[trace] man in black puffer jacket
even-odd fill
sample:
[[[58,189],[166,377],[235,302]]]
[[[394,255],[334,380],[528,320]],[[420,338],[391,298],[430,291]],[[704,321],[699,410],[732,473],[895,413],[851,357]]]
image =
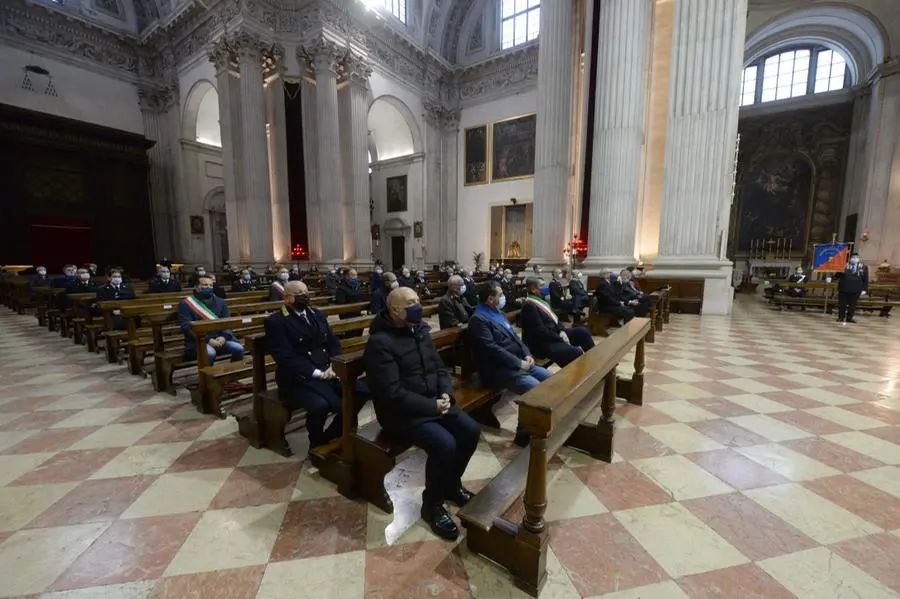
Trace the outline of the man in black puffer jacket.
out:
[[[476,448],[480,435],[480,426],[456,405],[451,376],[446,370],[432,342],[429,327],[422,322],[422,308],[415,290],[400,286],[389,294],[387,310],[376,316],[370,328],[370,336],[365,348],[364,357],[368,383],[373,395],[374,407],[379,424],[388,434],[423,449],[428,456],[426,467],[426,485],[423,495],[422,516],[435,534],[449,540],[457,539],[459,530],[444,506],[444,500],[450,501],[461,507],[471,499],[472,493],[463,488],[461,478]]]

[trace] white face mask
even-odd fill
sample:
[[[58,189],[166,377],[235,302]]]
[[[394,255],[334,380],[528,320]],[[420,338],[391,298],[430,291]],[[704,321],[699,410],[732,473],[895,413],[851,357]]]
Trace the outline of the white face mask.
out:
[[[111,279],[111,283],[116,286],[121,285],[122,281],[122,277],[114,277],[112,278]]]
[[[857,257],[853,257],[850,259],[850,263],[855,265],[859,263],[859,258]]]
[[[464,283],[460,288],[459,292],[461,296],[462,295],[465,295],[467,291],[467,287]]]
[[[83,281],[88,281],[90,278],[90,274],[88,273],[84,273],[80,274],[80,279]]]
[[[397,281],[393,281],[390,286],[390,289],[393,290],[398,288],[399,287],[399,283]]]
[[[279,278],[283,281],[287,281],[289,278],[289,274],[287,273],[280,273]]]
[[[374,271],[378,274],[382,274],[383,272],[384,271],[380,268],[378,268]]]
[[[37,272],[38,275],[42,276],[46,275],[46,270],[42,269],[37,270]]]
[[[166,281],[168,281],[170,278],[170,273],[166,272],[159,274],[161,280]]]
[[[408,271],[403,271],[401,276],[408,277],[410,276],[410,272]]]
[[[206,275],[206,271],[201,269],[197,271],[198,276],[200,276],[201,277]]]

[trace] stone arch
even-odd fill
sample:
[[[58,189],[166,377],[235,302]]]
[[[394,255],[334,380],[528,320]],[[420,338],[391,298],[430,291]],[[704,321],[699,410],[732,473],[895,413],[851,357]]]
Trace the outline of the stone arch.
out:
[[[182,135],[184,139],[201,142],[210,145],[221,147],[221,131],[219,126],[218,101],[217,91],[212,83],[204,78],[194,84],[187,95],[182,122]]]
[[[866,10],[842,3],[826,3],[789,10],[763,24],[748,35],[745,45],[744,64],[749,64],[767,54],[774,53],[789,46],[806,43],[823,45],[839,51],[846,57],[854,86],[866,79],[867,75],[890,55],[889,38],[884,27],[876,17]]]
[[[374,146],[373,158],[377,161],[423,152],[423,143],[420,129],[414,114],[404,102],[395,96],[386,94],[374,99],[370,104],[368,114],[368,128],[370,132],[370,147]]]
[[[225,195],[223,186],[219,186],[210,190],[205,196],[203,200],[203,208],[204,212],[225,212]]]

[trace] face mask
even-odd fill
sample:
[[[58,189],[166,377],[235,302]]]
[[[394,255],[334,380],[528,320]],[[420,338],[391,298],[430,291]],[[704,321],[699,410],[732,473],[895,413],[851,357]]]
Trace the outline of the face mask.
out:
[[[850,259],[850,263],[855,265],[859,263],[859,259],[858,257],[854,257]]]
[[[283,281],[287,281],[289,278],[289,274],[287,273],[281,273],[279,276],[279,278]]]
[[[213,289],[211,288],[201,288],[200,291],[200,296],[205,299],[210,299],[213,295]]]
[[[460,288],[459,292],[461,296],[462,295],[465,295],[467,291],[467,287],[464,283]]]
[[[398,288],[399,287],[399,283],[397,281],[393,281],[390,285],[390,289],[393,290]]]
[[[506,304],[506,299],[505,295],[501,295],[500,298],[498,306],[498,310],[502,310],[505,308]]]
[[[206,271],[201,269],[197,271],[198,276],[205,276],[206,272]]]
[[[610,273],[610,281],[616,281],[617,277],[614,273]]]
[[[546,285],[539,289],[539,295],[543,297],[549,295],[550,291],[549,285]]]
[[[37,271],[38,276],[39,275],[42,276],[46,275],[46,270],[41,269]]]
[[[161,280],[166,281],[168,281],[170,278],[170,274],[168,273],[164,273],[160,275]]]
[[[80,279],[83,281],[88,281],[90,277],[90,274],[88,273],[83,273],[80,275]]]
[[[351,277],[349,280],[351,284],[356,284],[358,279],[356,278],[358,277]]]
[[[122,281],[122,278],[120,277],[114,277],[111,279],[111,283],[116,286],[121,285]]]
[[[379,268],[375,270],[376,274],[382,274],[383,272],[383,270]]]
[[[71,272],[67,272],[65,276],[70,279],[74,279],[75,277],[75,273]]]
[[[336,270],[332,269],[329,271],[331,275],[332,275],[336,274]]]
[[[423,314],[423,310],[421,304],[414,304],[407,307],[406,312],[405,320],[408,324],[415,325],[419,324],[422,320]]]
[[[243,281],[248,283],[251,281],[251,277],[248,273],[247,275],[243,275],[242,278]]]
[[[298,295],[294,297],[293,304],[294,308],[299,311],[303,311],[307,309],[309,305],[309,295]]]
[[[409,271],[403,271],[402,274],[402,276],[407,277],[411,276],[410,275]]]

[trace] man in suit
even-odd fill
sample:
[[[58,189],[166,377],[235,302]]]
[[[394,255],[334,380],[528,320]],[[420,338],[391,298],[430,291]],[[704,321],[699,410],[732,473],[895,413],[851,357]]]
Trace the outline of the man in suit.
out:
[[[504,388],[518,394],[523,394],[551,376],[548,370],[536,365],[530,349],[523,343],[502,311],[507,302],[499,283],[493,281],[488,281],[479,291],[480,302],[469,321],[468,333],[471,339],[473,357],[479,369],[482,383],[493,388]],[[530,438],[520,426],[517,430],[515,442],[521,446],[526,446]]]
[[[370,278],[369,283],[370,288],[374,294],[374,289],[380,288],[383,280],[384,273],[383,268],[380,263],[376,263],[373,273]]]
[[[396,275],[390,271],[382,275],[381,285],[377,287],[372,286],[372,292],[369,310],[370,314],[377,315],[383,312],[387,309],[387,297],[392,290],[399,287]]]
[[[230,313],[224,300],[215,295],[213,281],[207,277],[201,277],[195,287],[193,294],[181,300],[178,309],[178,321],[185,338],[184,352],[187,359],[195,359],[198,351],[197,342],[190,326],[191,322],[202,320],[214,320],[228,317]],[[227,353],[231,355],[231,361],[240,361],[243,357],[244,349],[229,329],[209,332],[203,341],[210,363],[214,362],[217,355]]]
[[[337,267],[332,267],[325,278],[325,287],[329,295],[334,296],[336,293],[337,289],[341,282],[342,274]]]
[[[252,281],[252,277],[248,269],[244,269],[240,271],[240,276],[233,281],[231,289],[232,292],[243,292],[254,291],[258,288]]]
[[[463,296],[468,304],[474,308],[478,303],[477,286],[470,270],[463,270],[459,273],[463,279],[465,290]]]
[[[415,282],[411,276],[410,268],[404,266],[402,269],[401,274],[398,278],[398,282],[400,287],[406,287],[411,289],[415,289]]]
[[[36,269],[36,273],[30,280],[31,288],[44,287],[51,287],[53,282],[47,274],[47,270],[45,266],[38,266]]]
[[[434,347],[428,326],[422,322],[423,310],[415,291],[407,288],[397,288],[388,297],[388,310],[374,318],[364,355],[367,378],[373,393],[374,407],[379,424],[389,434],[423,449],[427,455],[424,492],[421,515],[436,535],[448,540],[455,540],[460,532],[445,507],[444,502],[449,501],[461,507],[470,501],[473,494],[463,487],[461,479],[477,446],[480,435],[480,426],[456,405],[452,379]]]
[[[636,317],[646,317],[650,310],[652,303],[651,297],[639,290],[634,282],[632,272],[627,269],[623,269],[620,273],[617,281],[614,285],[617,289],[620,297],[627,307],[632,308]]]
[[[574,304],[570,299],[566,299],[566,288],[563,284],[562,277],[562,270],[556,269],[553,274],[553,278],[549,284],[550,304],[554,310],[559,310],[565,312],[572,312],[574,308]]]
[[[66,288],[70,285],[76,282],[77,278],[76,276],[77,268],[74,264],[66,264],[63,268],[63,275],[54,279],[51,285],[55,288]]]
[[[577,318],[581,317],[582,310],[589,305],[590,296],[586,290],[582,273],[579,271],[575,271],[572,278],[569,282],[569,290],[572,298],[573,308]]]
[[[164,266],[160,266],[157,271],[157,275],[149,284],[148,293],[171,293],[181,291],[181,284],[171,276],[169,268]]]
[[[208,276],[204,265],[195,265],[195,272],[190,276],[189,282],[192,287],[196,287],[199,282],[199,279]]]
[[[616,276],[613,273],[601,274],[600,279],[597,286],[594,291],[593,302],[593,311],[599,314],[607,314],[613,316],[617,321],[620,320],[627,322],[634,318],[634,311],[622,301],[617,290],[613,285]]]
[[[340,342],[333,332],[324,313],[309,304],[309,292],[306,284],[300,281],[290,281],[285,286],[284,304],[281,309],[268,316],[265,323],[267,349],[276,361],[276,381],[281,399],[292,409],[301,408],[307,410],[307,428],[311,449],[326,444],[342,435],[342,392],[341,385],[331,366],[331,360],[341,352]],[[356,388],[359,401],[365,401],[364,387],[360,385]],[[326,420],[331,413],[335,416],[326,429]]]
[[[438,310],[440,328],[443,329],[461,326],[467,324],[474,309],[465,299],[465,294],[467,290],[466,285],[462,277],[453,274],[448,280],[448,288],[447,293],[440,299]]]
[[[289,281],[289,271],[285,268],[280,268],[276,275],[276,279],[270,285],[269,290],[268,301],[280,301],[284,299],[286,285]]]
[[[347,304],[356,303],[362,301],[363,290],[360,285],[356,269],[350,269],[343,278],[336,290],[335,299],[335,304]],[[356,316],[359,314],[351,314],[346,317]]]
[[[289,279],[291,281],[302,281],[302,276],[299,269],[298,265],[293,265],[290,270]]]
[[[851,256],[845,270],[837,275],[838,281],[838,321],[855,323],[854,316],[857,303],[860,297],[867,295],[869,282],[868,267],[860,262],[859,254],[853,252]]]
[[[590,349],[594,347],[594,341],[589,331],[577,325],[567,329],[559,322],[559,318],[546,300],[550,293],[549,287],[543,280],[531,277],[526,280],[527,296],[521,312],[522,339],[533,355],[543,358],[549,358],[561,367],[564,367]]]
[[[135,299],[135,293],[131,288],[124,284],[121,271],[113,268],[109,273],[109,278],[108,283],[97,290],[96,301],[127,300]],[[112,316],[112,321],[114,330],[125,330],[127,327],[127,321],[116,310]]]

